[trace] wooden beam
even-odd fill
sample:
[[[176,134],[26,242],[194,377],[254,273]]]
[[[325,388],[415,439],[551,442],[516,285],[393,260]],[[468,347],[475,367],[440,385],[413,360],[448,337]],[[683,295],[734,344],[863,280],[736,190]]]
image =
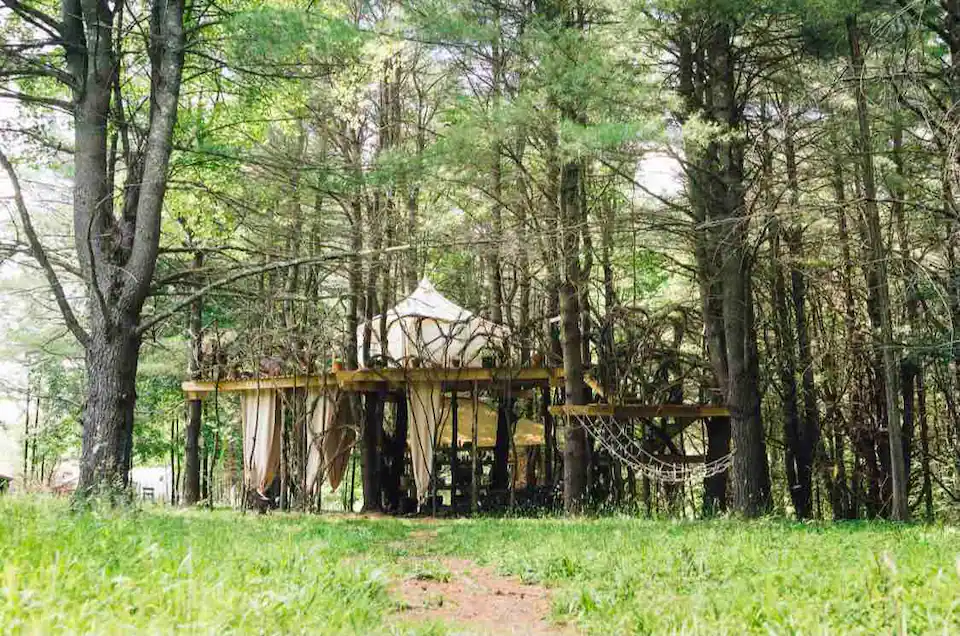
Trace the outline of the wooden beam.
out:
[[[230,392],[249,391],[274,389],[311,388],[321,388],[325,386],[336,386],[336,379],[331,373],[319,376],[287,376],[214,381],[200,380],[187,380],[182,383],[181,388],[190,400],[203,399],[208,394],[218,392],[225,393]]]
[[[718,417],[730,417],[730,411],[726,406],[703,405],[669,404],[635,405],[591,404],[589,405],[559,405],[550,407],[550,412],[555,415],[596,416],[609,416],[626,419],[633,418],[648,419],[660,417],[695,418]]]
[[[705,455],[691,455],[669,454],[653,456],[658,460],[668,464],[691,464],[704,463],[705,459]],[[648,457],[646,463],[653,463]]]
[[[537,385],[560,386],[563,381],[562,369],[534,368],[452,368],[400,368],[345,370],[310,376],[279,376],[215,381],[209,380],[190,380],[182,382],[182,389],[190,400],[203,399],[206,395],[216,392],[224,393],[255,390],[337,387],[349,392],[362,392],[399,389],[409,382],[435,382],[456,385],[463,383],[465,388],[474,385],[495,386],[502,383],[512,386]]]

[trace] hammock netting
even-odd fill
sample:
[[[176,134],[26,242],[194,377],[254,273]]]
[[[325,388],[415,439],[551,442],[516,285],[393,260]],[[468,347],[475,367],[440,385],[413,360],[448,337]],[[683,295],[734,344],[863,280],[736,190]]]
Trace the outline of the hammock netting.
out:
[[[626,419],[607,414],[595,414],[587,415],[565,413],[566,425],[581,425],[591,437],[613,457],[634,470],[637,474],[656,482],[667,483],[684,483],[704,480],[727,471],[732,465],[732,453],[710,461],[668,461],[645,448],[642,439],[637,436],[635,419]]]

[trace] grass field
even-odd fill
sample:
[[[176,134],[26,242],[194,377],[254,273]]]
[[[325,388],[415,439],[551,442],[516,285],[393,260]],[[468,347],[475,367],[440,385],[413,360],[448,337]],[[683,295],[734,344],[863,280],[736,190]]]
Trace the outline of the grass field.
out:
[[[74,513],[61,501],[10,498],[0,501],[0,630],[6,633],[111,633],[188,631],[195,633],[440,633],[469,631],[471,626],[402,620],[394,583],[413,578],[445,578],[444,557],[465,559],[551,590],[550,623],[565,632],[616,633],[960,633],[960,531],[952,527],[898,526],[876,524],[800,525],[777,521],[657,522],[623,518],[583,519],[420,521],[284,515],[257,516],[228,512],[148,510]]]

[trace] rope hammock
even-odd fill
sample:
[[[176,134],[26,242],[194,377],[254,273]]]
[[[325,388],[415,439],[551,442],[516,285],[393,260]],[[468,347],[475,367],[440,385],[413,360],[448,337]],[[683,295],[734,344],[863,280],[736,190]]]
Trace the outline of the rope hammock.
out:
[[[587,414],[563,412],[568,427],[572,421],[581,426],[605,449],[615,458],[634,470],[637,474],[656,482],[674,484],[701,481],[718,475],[726,471],[731,467],[734,454],[730,453],[708,462],[666,461],[661,457],[649,452],[635,434],[635,420],[619,418],[613,414],[605,413]]]

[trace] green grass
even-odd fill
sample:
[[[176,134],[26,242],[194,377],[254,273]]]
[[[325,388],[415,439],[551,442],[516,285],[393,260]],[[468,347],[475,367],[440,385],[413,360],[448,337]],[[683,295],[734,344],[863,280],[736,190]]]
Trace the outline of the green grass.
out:
[[[376,633],[402,629],[388,620],[399,602],[389,594],[389,584],[400,579],[445,580],[451,575],[443,565],[408,556],[445,555],[467,558],[554,589],[554,619],[593,633],[960,633],[960,531],[952,527],[897,526],[877,524],[803,525],[774,521],[657,522],[623,518],[591,520],[462,520],[425,524],[419,522],[291,515],[247,516],[232,512],[148,510],[74,513],[61,501],[10,498],[0,501],[0,631],[16,633],[111,633],[188,631],[195,633]],[[432,634],[457,628],[433,623],[401,628]]]

